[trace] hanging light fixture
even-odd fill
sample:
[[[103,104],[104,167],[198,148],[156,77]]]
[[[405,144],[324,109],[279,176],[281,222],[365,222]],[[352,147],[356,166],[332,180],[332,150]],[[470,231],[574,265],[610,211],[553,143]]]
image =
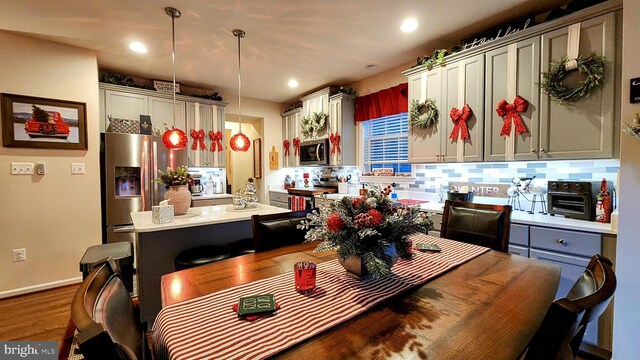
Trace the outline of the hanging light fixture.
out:
[[[249,149],[250,141],[248,137],[244,134],[243,134],[241,129],[242,123],[241,98],[241,74],[240,51],[240,44],[241,38],[245,37],[245,31],[237,29],[232,32],[234,36],[236,36],[238,40],[238,102],[239,124],[239,128],[238,133],[232,136],[230,140],[230,145],[232,150],[245,152]]]
[[[162,136],[162,143],[169,149],[179,150],[186,147],[188,140],[185,132],[177,127],[172,126],[171,129],[167,129]],[[166,14],[172,18],[172,56],[173,78],[173,122],[175,125],[176,117],[176,109],[175,105],[176,93],[175,58],[175,19],[180,17],[181,13],[178,9],[171,7],[167,7],[164,9]]]

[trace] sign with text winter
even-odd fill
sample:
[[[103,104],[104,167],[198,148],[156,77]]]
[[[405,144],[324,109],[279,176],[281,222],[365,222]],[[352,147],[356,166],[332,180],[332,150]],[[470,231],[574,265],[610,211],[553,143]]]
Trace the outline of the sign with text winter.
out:
[[[173,92],[173,84],[172,82],[153,80],[153,85],[156,91],[166,93],[172,94]],[[180,93],[180,84],[176,82],[176,93]]]
[[[507,191],[511,184],[499,183],[477,183],[457,182],[453,182],[449,184],[449,189],[453,191],[457,191],[463,186],[467,186],[470,191],[474,192],[474,196],[488,197],[508,198]]]

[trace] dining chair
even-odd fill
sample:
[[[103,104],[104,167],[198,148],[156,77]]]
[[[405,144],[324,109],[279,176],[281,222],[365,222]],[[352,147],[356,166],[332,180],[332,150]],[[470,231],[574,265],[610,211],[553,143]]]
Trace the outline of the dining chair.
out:
[[[303,243],[306,231],[297,229],[297,225],[303,220],[307,219],[307,215],[318,208],[299,211],[284,213],[264,215],[253,215],[251,218],[254,242],[256,252],[264,251],[284,246]]]
[[[599,318],[607,307],[616,289],[616,277],[612,267],[612,262],[606,257],[597,254],[592,257],[583,274],[577,280],[565,298],[558,299],[553,302],[547,312],[540,326],[531,341],[524,357],[525,360],[570,359],[575,359],[584,335],[588,323]]]
[[[71,306],[71,319],[77,330],[77,343],[85,359],[90,360],[96,359],[137,360],[150,358],[150,347],[147,343],[143,326],[139,323],[139,312],[118,274],[115,270],[115,262],[109,257],[96,262],[94,268],[81,284],[75,294]]]
[[[512,207],[508,205],[491,205],[447,200],[445,203],[441,226],[440,237],[488,247],[492,249],[507,253],[508,251],[510,228],[510,222]]]

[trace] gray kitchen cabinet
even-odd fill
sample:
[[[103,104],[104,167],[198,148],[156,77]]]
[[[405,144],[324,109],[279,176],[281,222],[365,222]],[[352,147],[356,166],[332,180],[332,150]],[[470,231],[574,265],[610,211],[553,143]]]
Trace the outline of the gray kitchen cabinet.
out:
[[[226,153],[224,149],[220,151],[211,152],[211,146],[213,142],[208,135],[210,131],[216,132],[220,130],[224,138],[220,141],[223,146],[228,139],[224,139],[225,130],[224,127],[224,107],[219,107],[213,104],[194,102],[186,102],[186,130],[189,141],[188,152],[189,166],[200,167],[224,167]],[[191,130],[199,131],[201,128],[205,133],[204,141],[206,148],[202,150],[199,145],[196,150],[192,150],[193,139],[190,134]]]
[[[173,106],[173,100],[169,99],[154,97],[149,97],[149,114],[151,117],[152,124],[164,131],[165,127],[170,128],[173,126],[182,130],[186,130],[185,101],[179,100],[175,100],[175,121],[174,123]],[[188,133],[187,135],[190,140],[190,137]]]
[[[212,206],[221,205],[232,204],[232,197],[227,197],[223,198],[210,198],[202,199],[192,198],[191,207],[195,207]]]
[[[355,103],[353,97],[340,93],[329,97],[329,123],[328,125],[329,137],[333,134],[339,134],[340,138],[339,146],[340,152],[331,142],[329,148],[330,155],[329,158],[329,166],[337,166],[356,165],[356,127],[354,123],[355,109]]]
[[[510,224],[510,236],[509,243],[525,247],[529,247],[529,226],[516,224]]]
[[[606,57],[604,86],[588,95],[568,105],[561,105],[554,102],[543,91],[540,100],[541,138],[540,150],[542,159],[574,159],[609,158],[613,156],[613,147],[615,112],[614,108],[616,76],[615,71],[616,60],[615,43],[615,13],[604,15],[581,22],[579,54],[587,56],[593,52]],[[547,71],[551,62],[566,56],[568,29],[565,27],[542,35],[542,71]],[[567,81],[574,81],[580,76],[568,75]]]
[[[529,253],[529,248],[524,246],[512,245],[510,244],[508,247],[508,253],[512,255],[516,255],[528,258],[530,254]]]
[[[306,117],[310,116],[314,113],[324,113],[329,115],[329,97],[337,92],[337,88],[333,87],[328,87],[305,96],[300,99],[303,105],[302,109],[301,120]],[[301,141],[313,140],[315,139],[328,138],[329,134],[329,127],[327,123],[322,131],[318,132],[315,137],[309,134],[303,134],[299,131]]]
[[[109,125],[108,116],[115,118],[140,121],[140,115],[149,115],[149,101],[148,96],[144,95],[130,93],[114,90],[100,89],[101,102],[104,106],[101,110],[102,115],[100,119],[101,124],[100,128],[102,132],[106,132]],[[160,128],[159,126],[155,125],[155,127]]]
[[[540,134],[538,105],[539,99],[539,90],[538,85],[540,74],[540,37],[535,37],[530,39],[520,41],[512,45],[508,45],[487,52],[485,62],[485,136],[484,161],[522,160],[538,160],[539,138]],[[526,111],[519,113],[528,132],[513,137],[500,135],[505,120],[497,114],[496,107],[501,100],[505,100],[511,105],[518,94],[529,103]],[[509,94],[509,81],[515,81],[515,94]],[[509,68],[516,69],[514,74],[510,75]],[[511,75],[516,79],[510,79]]]
[[[285,140],[289,141],[289,154],[287,156],[283,145],[282,149],[283,163],[283,167],[293,167],[298,166],[299,157],[295,155],[295,151],[293,143],[295,138],[300,138],[299,129],[302,113],[302,108],[298,108],[282,114],[282,124],[283,144]]]
[[[421,163],[440,162],[442,153],[441,148],[443,133],[446,129],[446,125],[442,122],[446,121],[442,109],[442,68],[438,66],[427,72],[427,70],[408,76],[408,99],[410,105],[412,100],[417,100],[422,103],[426,98],[430,98],[434,99],[437,107],[440,111],[440,115],[439,122],[434,126],[428,129],[409,128],[408,145],[408,161],[411,163]]]
[[[269,194],[269,204],[272,206],[281,207],[279,208],[289,209],[288,200],[288,194],[286,193],[278,192],[274,191],[270,191]]]

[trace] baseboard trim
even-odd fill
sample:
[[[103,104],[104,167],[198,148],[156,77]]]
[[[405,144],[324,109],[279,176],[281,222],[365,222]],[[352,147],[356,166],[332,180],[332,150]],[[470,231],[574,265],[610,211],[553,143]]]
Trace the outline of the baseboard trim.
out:
[[[21,295],[50,289],[68,285],[77,284],[82,282],[82,277],[77,277],[51,282],[26,287],[9,290],[0,292],[0,299]]]

